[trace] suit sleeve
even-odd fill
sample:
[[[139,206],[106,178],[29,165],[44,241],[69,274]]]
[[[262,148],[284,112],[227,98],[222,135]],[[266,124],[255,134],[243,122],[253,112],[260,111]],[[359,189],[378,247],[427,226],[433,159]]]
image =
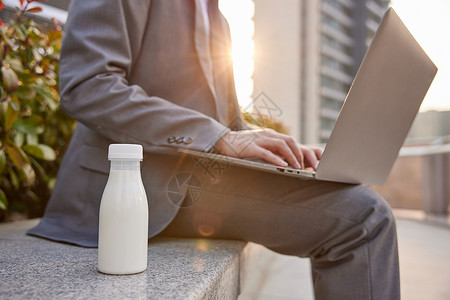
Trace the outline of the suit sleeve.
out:
[[[74,0],[71,5],[63,41],[60,66],[61,100],[62,108],[72,117],[102,135],[116,142],[137,143],[142,144],[147,151],[157,151],[166,146],[188,147],[199,150],[209,150],[219,138],[228,131],[227,127],[212,118],[197,111],[182,107],[164,99],[148,95],[140,86],[128,84],[127,76],[130,72],[141,47],[141,43],[148,20],[151,0],[146,0]],[[168,141],[170,137],[187,137],[189,142],[179,144]]]

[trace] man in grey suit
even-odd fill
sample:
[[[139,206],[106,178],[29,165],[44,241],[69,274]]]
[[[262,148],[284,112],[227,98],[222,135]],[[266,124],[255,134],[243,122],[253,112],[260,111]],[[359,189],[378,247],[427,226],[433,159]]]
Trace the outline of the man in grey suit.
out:
[[[71,5],[63,42],[60,67],[61,103],[66,112],[77,120],[78,124],[59,172],[57,182],[45,214],[38,226],[30,230],[29,234],[88,247],[97,247],[99,202],[108,176],[107,146],[112,143],[139,143],[145,150],[142,175],[149,203],[149,239],[159,234],[192,237],[206,237],[247,240],[261,244],[279,253],[311,258],[316,299],[399,299],[398,257],[395,223],[389,207],[379,195],[364,186],[304,180],[230,166],[212,181],[198,160],[177,154],[178,147],[206,151],[215,150],[222,154],[240,157],[259,157],[277,165],[289,164],[297,168],[315,167],[320,156],[320,150],[297,145],[292,138],[269,130],[250,130],[242,120],[237,102],[228,51],[230,44],[228,26],[217,8],[217,0],[74,0]],[[172,179],[184,174],[195,177],[202,189],[199,199],[191,199],[195,194],[192,189],[179,189],[178,194],[185,202],[195,200],[193,205],[174,202],[169,189]]]

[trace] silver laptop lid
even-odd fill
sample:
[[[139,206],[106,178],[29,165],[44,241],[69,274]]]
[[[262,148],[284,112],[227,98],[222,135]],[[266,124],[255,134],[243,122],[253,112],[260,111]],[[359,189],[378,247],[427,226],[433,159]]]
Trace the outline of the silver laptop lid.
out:
[[[317,171],[316,178],[323,180],[354,183],[383,184],[389,173],[430,85],[434,78],[437,71],[436,67],[410,33],[391,7],[387,12],[365,56],[351,87],[327,145]]]

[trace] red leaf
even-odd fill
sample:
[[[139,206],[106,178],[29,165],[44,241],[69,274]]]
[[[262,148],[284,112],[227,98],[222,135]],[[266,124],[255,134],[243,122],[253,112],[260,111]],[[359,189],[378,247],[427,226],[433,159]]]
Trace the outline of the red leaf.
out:
[[[20,0],[21,7],[23,7],[23,0]]]
[[[0,20],[0,26],[3,26],[3,23],[1,17]]]
[[[0,11],[3,10],[4,6],[3,2],[0,0]]]
[[[42,8],[40,7],[32,7],[34,8],[27,9],[26,12],[41,12],[42,10]]]

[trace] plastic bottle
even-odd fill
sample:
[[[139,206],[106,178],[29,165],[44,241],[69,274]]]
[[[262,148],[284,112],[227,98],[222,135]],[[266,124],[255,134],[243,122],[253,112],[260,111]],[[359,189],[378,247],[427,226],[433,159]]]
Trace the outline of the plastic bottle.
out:
[[[107,158],[111,161],[109,177],[102,196],[99,217],[98,270],[103,273],[112,274],[131,274],[143,272],[147,269],[148,241],[148,205],[140,171],[140,162],[143,158],[143,150],[141,145],[127,144],[110,144]]]

